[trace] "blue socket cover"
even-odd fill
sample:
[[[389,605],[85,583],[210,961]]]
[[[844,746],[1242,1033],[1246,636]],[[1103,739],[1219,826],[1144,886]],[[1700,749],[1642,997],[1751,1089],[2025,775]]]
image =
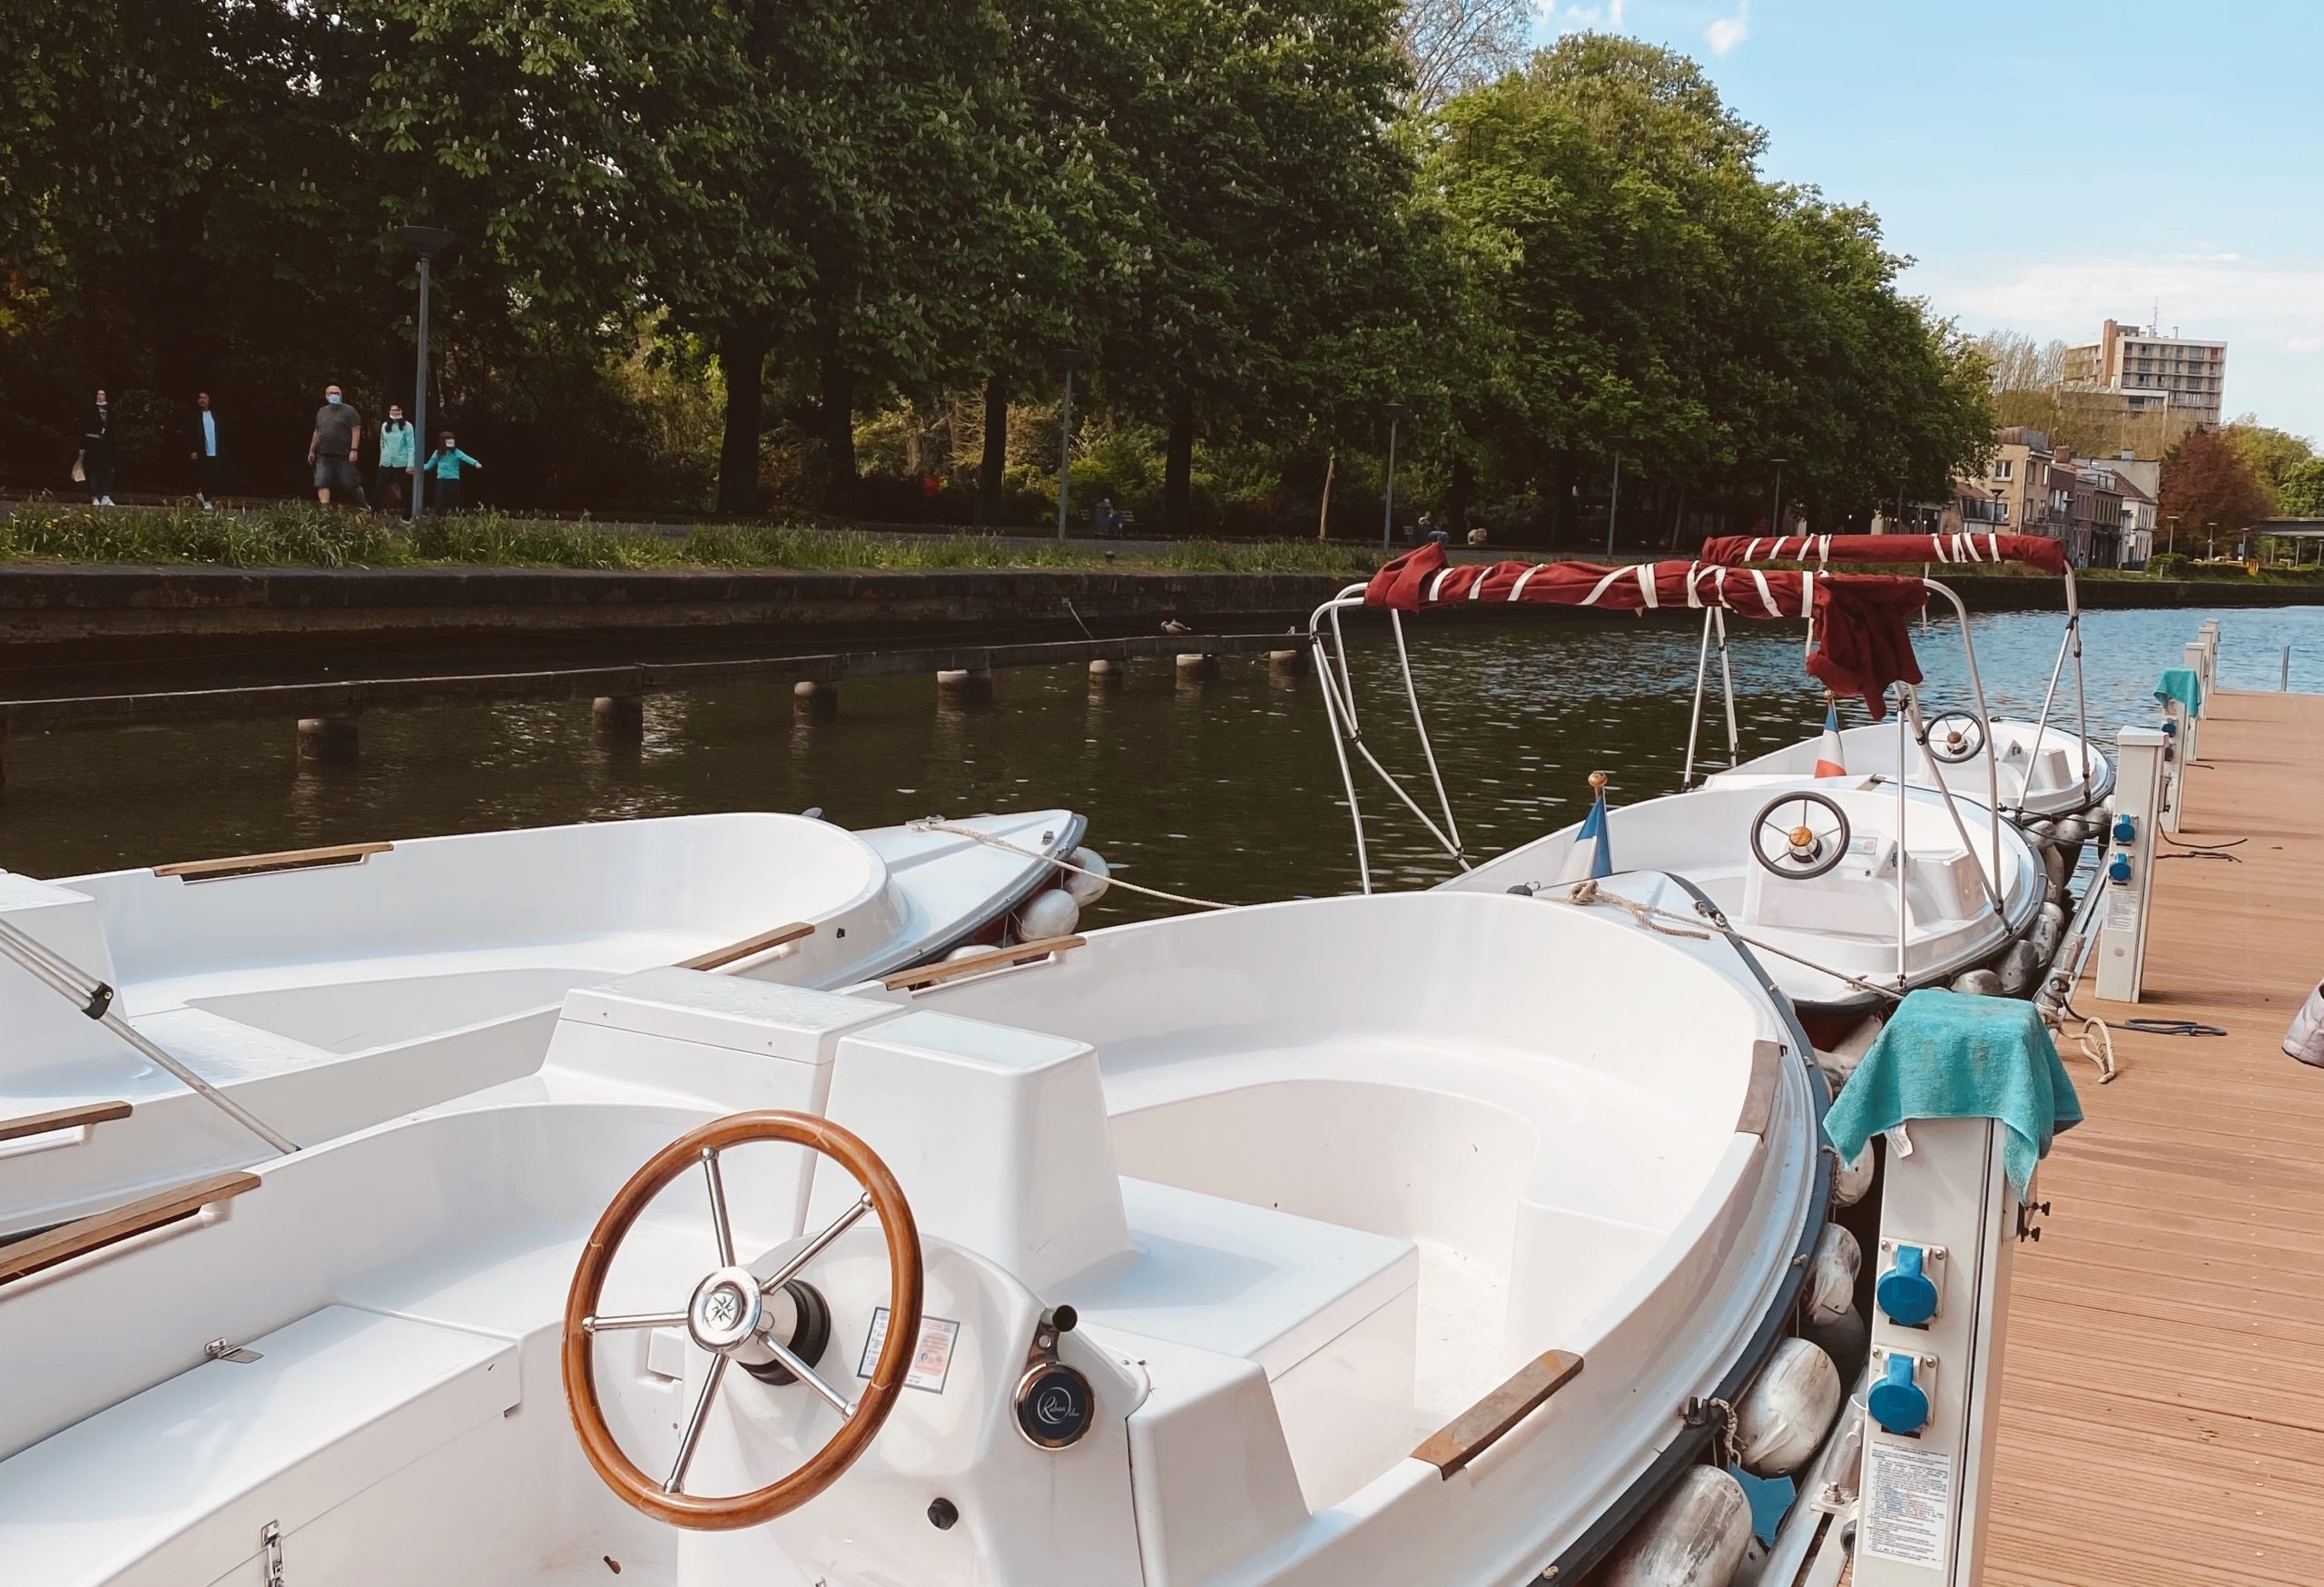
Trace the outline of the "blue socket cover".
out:
[[[2179,731],[2178,723],[2174,720],[2166,718],[2162,724],[2162,731],[2168,736],[2176,736]]]
[[[2132,863],[2128,854],[2117,853],[2112,858],[2108,867],[2108,877],[2111,882],[2117,884],[2128,883],[2132,878]]]
[[[1907,1354],[1893,1353],[1887,1358],[1883,1376],[1867,1391],[1866,1406],[1871,1414],[1885,1431],[1896,1435],[1908,1435],[1919,1433],[1929,1421],[1930,1407],[1925,1392],[1914,1381],[1915,1359]]]
[[[1898,1248],[1895,1263],[1876,1283],[1876,1303],[1887,1318],[1905,1326],[1920,1326],[1931,1320],[1938,1306],[1937,1287],[1925,1271],[1924,1248],[1905,1244]]]
[[[2136,828],[2133,817],[2127,813],[2117,814],[2113,823],[2112,835],[2117,843],[2130,843],[2135,839]]]

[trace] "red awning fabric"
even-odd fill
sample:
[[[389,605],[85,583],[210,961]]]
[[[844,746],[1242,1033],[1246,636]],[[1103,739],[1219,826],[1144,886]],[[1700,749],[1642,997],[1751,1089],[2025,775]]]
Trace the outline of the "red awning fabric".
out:
[[[2052,577],[2064,577],[2068,567],[2062,542],[2041,536],[1962,533],[1952,535],[1820,535],[1777,537],[1725,536],[1706,539],[1700,551],[1701,561],[1729,567],[1779,561],[1928,564],[2016,562]]]
[[[1807,663],[1809,674],[1836,694],[1862,698],[1875,721],[1884,716],[1886,690],[1896,681],[1917,685],[1922,677],[1910,643],[1908,618],[1925,603],[1926,590],[1919,578],[1802,571],[1767,571],[1670,561],[1610,568],[1579,562],[1449,565],[1443,547],[1429,543],[1384,565],[1365,586],[1364,604],[1405,611],[1470,603],[1548,604],[1625,611],[1722,608],[1750,618],[1800,617],[1812,611],[1817,646]]]

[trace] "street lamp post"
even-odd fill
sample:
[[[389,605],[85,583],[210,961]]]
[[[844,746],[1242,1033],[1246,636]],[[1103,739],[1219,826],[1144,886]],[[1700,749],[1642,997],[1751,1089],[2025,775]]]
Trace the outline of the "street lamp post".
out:
[[[1773,460],[1775,474],[1774,498],[1771,508],[1770,532],[1779,538],[1785,532],[1782,518],[1782,498],[1781,486],[1782,471],[1788,459],[1778,458]]]
[[[2214,520],[2206,522],[2207,545],[2206,560],[2216,560],[2216,537],[2215,533],[2218,523]]]
[[[425,459],[429,339],[429,308],[432,260],[458,241],[453,232],[438,227],[409,226],[401,229],[402,241],[417,254],[419,268],[419,298],[417,329],[416,386],[412,423],[414,470],[411,478],[408,521],[415,527],[423,511],[427,474],[422,465]]]
[[[2166,552],[2175,550],[2175,527],[2181,515],[2168,515],[2167,521],[2170,527],[2167,532]]]
[[[1391,402],[1384,405],[1382,411],[1388,421],[1389,434],[1384,495],[1383,550],[1391,549],[1393,539],[1393,523],[1396,446],[1400,421],[1411,412],[1406,405]]]
[[[1074,380],[1075,373],[1086,361],[1086,354],[1081,349],[1064,348],[1052,350],[1051,361],[1063,371],[1063,392],[1061,410],[1059,492],[1056,537],[1061,541],[1067,538],[1069,509],[1069,484]]]
[[[1606,548],[1609,557],[1613,554],[1618,518],[1622,453],[1620,444],[1615,447],[1610,489]]]

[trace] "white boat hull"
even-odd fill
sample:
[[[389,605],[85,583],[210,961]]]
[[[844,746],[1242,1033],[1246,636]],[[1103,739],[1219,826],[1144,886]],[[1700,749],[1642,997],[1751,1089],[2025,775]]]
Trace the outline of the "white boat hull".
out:
[[[1042,811],[955,823],[1007,841],[1027,853],[906,826],[855,833],[809,817],[753,813],[663,818],[404,841],[350,862],[201,881],[142,868],[46,882],[0,872],[0,914],[117,991],[116,1007],[139,1031],[297,1143],[314,1144],[537,1069],[567,991],[716,951],[793,922],[814,926],[807,936],[733,959],[724,972],[809,987],[843,984],[935,957],[981,931],[1048,882],[1083,829],[1072,812]],[[0,1120],[117,1101],[131,1105],[128,1118],[0,1144],[0,1238],[70,1218],[194,1175],[254,1161],[268,1149],[242,1128],[13,964],[0,961],[0,1012],[15,1036],[0,1053]]]
[[[2057,725],[1998,719],[1992,724],[1992,746],[1980,745],[1959,762],[1935,762],[1944,784],[1956,797],[1984,804],[1997,794],[2002,813],[2019,823],[2080,813],[2102,805],[2112,794],[2115,774],[2112,761],[2102,748]],[[1709,776],[1707,786],[1748,786],[1814,774],[1823,742],[1820,734]],[[1843,764],[1851,777],[1880,776],[1894,779],[1899,762],[1899,734],[1893,724],[1849,726],[1839,734]],[[1935,788],[1919,745],[1907,742],[1904,757],[1907,782],[1915,787]],[[1999,750],[1999,762],[1988,770],[1993,748]]]
[[[1910,789],[1901,812],[1896,784],[1855,775],[1845,779],[1748,779],[1610,809],[1608,841],[1613,863],[1626,870],[1665,872],[1690,882],[1755,949],[1767,972],[1805,1015],[1864,1010],[1887,1000],[1881,992],[1939,984],[1994,959],[2031,926],[2044,898],[2045,872],[2020,833],[1965,799],[1955,802],[1971,840],[1965,847],[1941,796]],[[1751,858],[1748,845],[1757,813],[1788,789],[1833,798],[1850,819],[1852,852],[1828,874],[1803,881],[1775,876]],[[1580,824],[1576,823],[1479,865],[1442,885],[1451,891],[1503,892],[1516,888],[1555,889],[1568,872]],[[1985,892],[1997,848],[2000,864],[1998,912]],[[1896,857],[1906,856],[1901,890]]]
[[[0,1355],[44,1365],[0,1405],[0,1556],[52,1587],[241,1581],[275,1525],[289,1579],[356,1587],[611,1580],[703,1587],[736,1581],[837,1586],[1508,1583],[1578,1576],[1699,1451],[1680,1411],[1692,1397],[1738,1397],[1792,1308],[1829,1188],[1817,1133],[1823,1093],[1795,1024],[1729,943],[1654,934],[1619,912],[1500,897],[1414,894],[1285,904],[1100,932],[1067,955],[926,990],[840,998],[665,970],[573,994],[539,1072],[257,1168],[258,1186],[202,1219],[0,1286]],[[559,1318],[582,1237],[630,1169],[686,1128],[720,1113],[771,1106],[820,1113],[854,1130],[893,1168],[919,1220],[930,1316],[953,1329],[857,1465],[801,1510],[738,1533],[672,1533],[623,1508],[576,1456],[558,1388]],[[769,1481],[836,1422],[813,1395],[732,1375],[706,1422],[687,1491],[727,1493]],[[647,1471],[667,1464],[706,1358],[672,1330],[602,1336],[595,1347],[609,1425]],[[770,1264],[854,1194],[852,1182],[734,1152],[724,1170],[739,1247]],[[1010,1426],[1010,1396],[1044,1306],[1079,1309],[1059,1351],[1092,1385],[1093,1429],[1067,1450],[1036,1450]],[[603,1309],[654,1309],[712,1262],[696,1178],[629,1233]],[[810,1268],[834,1316],[824,1371],[852,1383],[886,1281],[875,1231],[859,1226]],[[1466,1414],[1516,1365],[1554,1350],[1582,1362],[1536,1409],[1488,1437]],[[256,1360],[204,1360],[203,1341],[222,1336]],[[1456,1474],[1433,1462],[1473,1444]]]

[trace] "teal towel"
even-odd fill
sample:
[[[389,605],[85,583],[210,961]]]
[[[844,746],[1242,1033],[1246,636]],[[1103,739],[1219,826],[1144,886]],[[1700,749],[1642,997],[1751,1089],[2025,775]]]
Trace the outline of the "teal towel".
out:
[[[1854,1160],[1871,1136],[1910,1119],[1992,1117],[2006,1127],[2004,1169],[2022,1203],[2035,1167],[2047,1153],[2054,1134],[2081,1122],[2083,1115],[2073,1087],[2035,1007],[2028,1001],[1924,989],[1907,994],[1826,1115],[1825,1129],[1844,1160]]]
[[[2201,692],[2200,681],[2193,668],[2180,667],[2164,670],[2154,692],[2154,698],[2159,702],[2177,701],[2190,717],[2200,715]]]

